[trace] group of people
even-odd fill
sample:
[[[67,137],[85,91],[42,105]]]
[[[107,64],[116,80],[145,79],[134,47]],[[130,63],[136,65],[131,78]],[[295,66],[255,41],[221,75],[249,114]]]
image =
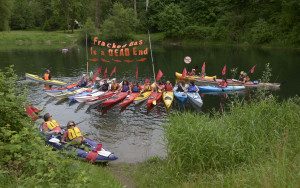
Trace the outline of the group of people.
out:
[[[75,145],[78,144],[80,145],[81,143],[85,142],[85,140],[81,131],[76,125],[74,121],[70,121],[68,122],[66,127],[67,129],[65,132],[60,126],[60,125],[57,121],[53,119],[52,115],[50,113],[46,113],[44,116],[44,122],[42,126],[42,132],[46,135],[62,135],[61,141],[62,143],[66,143],[70,142],[70,143]]]
[[[185,85],[183,81],[179,81],[177,84],[177,88],[176,92],[199,92],[199,88],[196,85],[194,81],[190,81],[190,83]]]

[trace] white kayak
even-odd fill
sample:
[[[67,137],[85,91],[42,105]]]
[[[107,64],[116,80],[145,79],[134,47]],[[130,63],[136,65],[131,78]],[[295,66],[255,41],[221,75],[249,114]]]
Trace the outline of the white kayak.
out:
[[[74,97],[73,99],[79,102],[86,102],[86,101],[94,99],[103,94],[104,94],[104,91],[99,91],[92,93],[85,96]]]
[[[201,108],[199,107],[202,107],[203,103],[203,102],[199,94],[200,93],[194,92],[188,92],[187,94],[188,100],[193,106]]]

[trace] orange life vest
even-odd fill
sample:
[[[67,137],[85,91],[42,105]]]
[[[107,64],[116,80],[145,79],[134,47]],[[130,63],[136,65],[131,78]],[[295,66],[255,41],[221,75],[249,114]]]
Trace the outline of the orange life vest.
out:
[[[45,73],[44,76],[44,80],[49,80],[49,73]]]

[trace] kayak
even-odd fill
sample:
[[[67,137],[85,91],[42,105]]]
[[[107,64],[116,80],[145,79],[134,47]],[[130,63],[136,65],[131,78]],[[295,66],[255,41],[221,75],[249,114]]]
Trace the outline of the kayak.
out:
[[[43,84],[56,85],[62,86],[67,85],[67,83],[56,80],[45,80],[41,77],[40,76],[27,73],[25,73],[25,77],[29,79],[43,83]]]
[[[199,94],[200,93],[194,92],[188,92],[187,94],[188,100],[193,106],[198,107],[202,107],[203,103],[203,102]]]
[[[109,106],[122,100],[128,95],[128,92],[120,92],[110,98],[103,102],[101,103],[105,106]]]
[[[70,92],[63,93],[54,97],[58,98],[56,99],[62,99],[73,95],[81,93],[87,90],[89,88],[79,88],[79,89],[72,91],[68,91]]]
[[[106,92],[102,91],[96,90],[98,91],[92,92],[92,93],[85,96],[74,97],[73,100],[75,100],[79,102],[83,102],[94,99],[99,96],[105,93]]]
[[[85,143],[83,144],[89,151],[87,152],[83,149],[64,143],[61,142],[62,135],[61,134],[55,135],[57,136],[51,135],[44,135],[43,131],[42,130],[42,124],[38,127],[42,137],[46,138],[45,143],[50,146],[54,148],[52,149],[63,151],[71,151],[75,150],[77,154],[77,158],[84,160],[86,160],[89,153],[92,152],[97,152],[95,158],[95,163],[100,163],[112,161],[118,159],[118,157],[104,147],[102,147],[101,151],[95,151],[99,143],[95,141],[85,138]]]
[[[134,103],[137,104],[138,104],[148,99],[150,95],[152,92],[153,91],[147,91],[145,92],[144,92],[140,94],[134,99]]]
[[[162,94],[162,92],[159,92],[155,91],[151,93],[146,104],[147,104],[148,108],[149,107],[153,104],[154,105],[156,105],[156,100],[157,102],[161,100]]]
[[[125,107],[126,106],[132,102],[133,102],[133,100],[140,94],[138,93],[132,93],[126,96],[126,97],[120,104],[121,107]]]
[[[46,94],[50,96],[53,96],[54,97],[62,94],[68,92],[76,90],[82,88],[80,87],[72,87],[72,88],[65,90],[53,90],[55,91],[49,90],[45,90],[47,91],[44,90]]]
[[[273,89],[279,89],[281,84],[282,83],[257,83],[250,81],[244,83],[240,81],[233,79],[227,79],[228,86],[237,86],[254,87],[263,87]],[[214,85],[218,86],[222,81],[222,79],[218,79],[212,80],[213,79],[208,79],[202,78],[204,79],[196,79],[197,82],[200,83],[207,85]]]
[[[163,92],[163,100],[166,108],[168,111],[171,107],[174,97],[174,92]]]
[[[187,76],[187,75],[183,78],[181,78],[182,76],[183,75],[177,72],[175,72],[175,75],[177,79],[181,79],[191,81],[196,81],[196,79],[203,79],[202,77],[194,75],[195,76]],[[216,76],[206,76],[203,78],[208,79],[216,79]]]
[[[87,89],[87,90],[81,93],[74,95],[68,97],[70,101],[74,101],[73,102],[75,101],[74,97],[83,97],[93,93],[98,92],[98,90],[94,90],[90,88]]]
[[[198,87],[200,92],[217,92],[232,91],[244,90],[245,88],[245,86],[228,86],[224,88],[223,88],[216,86],[196,86]]]
[[[174,96],[176,100],[178,100],[181,104],[185,104],[187,100],[187,94],[184,92],[176,92],[177,88],[178,87],[174,87]]]
[[[77,86],[79,81],[78,82],[68,85],[64,87],[53,88],[49,89],[44,89],[45,92],[63,92],[68,91],[68,90]]]
[[[85,102],[90,105],[95,105],[93,104],[99,103],[109,98],[109,97],[113,97],[111,96],[115,95],[115,91],[108,91],[99,96],[94,98],[95,99],[92,99]]]

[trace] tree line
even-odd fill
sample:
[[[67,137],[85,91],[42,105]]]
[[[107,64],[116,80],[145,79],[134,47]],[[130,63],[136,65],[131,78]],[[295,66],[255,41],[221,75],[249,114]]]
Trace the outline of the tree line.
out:
[[[19,30],[30,29],[51,31],[52,30],[64,30],[70,33],[77,25],[75,20],[84,25],[88,22],[90,25],[92,22],[94,28],[100,31],[106,39],[123,40],[130,39],[134,33],[142,33],[148,30],[152,32],[163,32],[167,38],[184,39],[209,40],[216,40],[240,42],[245,41],[255,44],[260,44],[274,42],[300,45],[300,0],[12,0],[2,0],[0,3],[0,17],[1,21],[0,30]]]

